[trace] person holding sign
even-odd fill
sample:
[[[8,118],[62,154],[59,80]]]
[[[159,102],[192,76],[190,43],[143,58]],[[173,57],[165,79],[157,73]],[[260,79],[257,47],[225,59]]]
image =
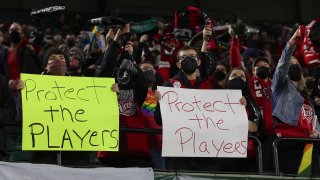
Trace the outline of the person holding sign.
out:
[[[44,72],[41,74],[46,75],[65,76],[67,73],[67,61],[65,56],[61,50],[57,48],[53,47],[49,47],[44,53],[43,60]],[[82,152],[78,151],[80,152],[60,152],[61,154],[62,165],[79,166],[83,166],[88,165],[89,161],[89,156],[88,152]],[[32,157],[31,162],[36,163],[41,163],[56,164],[57,162],[57,153],[59,152],[53,151],[34,151],[32,155]]]
[[[170,87],[178,88],[201,89],[211,89],[211,85],[209,81],[203,80],[197,75],[197,68],[201,62],[198,56],[196,51],[193,47],[189,46],[184,46],[178,51],[177,56],[178,61],[177,66],[181,70],[173,78],[163,84],[163,86]],[[168,169],[194,170],[212,170],[213,165],[208,167],[208,164],[213,164],[213,158],[194,158],[190,157],[188,158],[182,157],[166,158]],[[162,125],[162,120],[159,103],[158,104],[155,113],[155,119],[159,125]],[[155,92],[155,98],[159,100],[162,98],[159,92]]]
[[[248,129],[249,133],[254,135],[261,139],[264,139],[266,135],[263,118],[259,109],[255,102],[249,86],[248,78],[244,70],[239,68],[233,68],[230,73],[227,77],[226,85],[226,89],[237,89],[241,90],[244,97],[246,101],[246,108],[248,117],[249,127]],[[249,140],[248,143],[248,158],[244,159],[220,159],[218,164],[221,171],[243,171],[247,172],[252,170],[251,164],[255,162],[253,158],[254,156],[254,146],[253,142]]]
[[[133,44],[130,40],[131,34],[129,24],[126,24],[115,32],[111,28],[105,38],[108,39],[108,45],[102,60],[99,71],[100,76],[115,77],[116,82],[112,87],[112,91],[117,92],[118,96],[119,110],[120,116],[119,121],[120,127],[137,128],[145,128],[145,121],[141,111],[141,107],[146,98],[148,90],[144,74],[137,64],[133,56],[134,49]],[[106,152],[102,151],[98,152],[97,156],[99,160],[104,166],[113,167],[151,167],[148,140],[148,135],[146,134],[121,132],[119,136],[119,152]]]
[[[199,59],[197,54],[196,49],[190,46],[184,46],[178,51],[177,56],[178,61],[177,63],[177,67],[180,68],[180,72],[179,72],[171,79],[163,84],[163,86],[169,87],[180,88],[201,89],[211,89],[212,87],[209,81],[201,79],[197,74],[198,73],[197,68],[201,63],[200,59]],[[156,120],[159,125],[162,125],[162,120],[159,106],[157,106],[157,111],[156,109],[155,116]],[[155,95],[157,99],[160,99],[161,95],[157,92]]]
[[[65,76],[67,72],[67,59],[62,51],[52,46],[45,50],[43,57],[43,63],[44,71],[41,73],[44,75],[48,75]]]
[[[277,66],[273,77],[272,92],[272,102],[273,116],[276,120],[276,124],[274,130],[275,137],[273,139],[277,137],[291,137],[314,138],[319,138],[319,123],[314,119],[315,113],[312,103],[305,92],[305,83],[303,79],[301,67],[296,59],[292,58],[295,47],[296,40],[300,37],[300,28],[298,28],[286,45],[282,52],[281,57]],[[306,143],[296,142],[287,142],[283,141],[278,145],[279,159],[279,164],[280,172],[287,174],[297,174],[304,148]],[[312,173],[318,172],[318,144],[313,145],[312,158]]]

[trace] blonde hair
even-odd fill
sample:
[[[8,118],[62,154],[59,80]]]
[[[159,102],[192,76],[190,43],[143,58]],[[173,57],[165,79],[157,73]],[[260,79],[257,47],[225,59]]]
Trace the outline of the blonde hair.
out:
[[[298,80],[296,85],[297,87],[301,92],[304,91],[305,87],[306,87],[306,83],[305,82],[304,77],[305,76],[301,75],[301,79],[299,81]]]

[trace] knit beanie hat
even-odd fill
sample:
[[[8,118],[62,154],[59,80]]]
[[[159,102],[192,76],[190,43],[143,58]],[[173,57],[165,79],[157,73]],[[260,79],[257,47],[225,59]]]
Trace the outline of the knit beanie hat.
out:
[[[80,64],[84,64],[83,63],[85,60],[85,56],[83,50],[78,47],[75,46],[73,47],[69,50],[69,53],[73,51],[77,52],[79,54],[80,58],[81,59],[78,59]]]
[[[66,61],[67,61],[67,57],[66,56],[63,52],[63,51],[55,47],[51,46],[52,47],[47,48],[44,52],[42,59],[43,64],[43,68],[46,68],[48,63],[49,57],[53,54],[60,54],[64,55]]]

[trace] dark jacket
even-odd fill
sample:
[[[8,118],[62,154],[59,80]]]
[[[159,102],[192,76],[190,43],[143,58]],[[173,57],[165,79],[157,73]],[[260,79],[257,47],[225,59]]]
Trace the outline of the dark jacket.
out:
[[[98,74],[102,77],[112,77],[116,78],[116,83],[118,83],[120,90],[126,90],[133,89],[135,99],[140,107],[145,100],[147,92],[147,87],[144,75],[141,69],[137,65],[133,63],[133,58],[130,54],[126,52],[122,52],[119,44],[112,40],[109,44],[108,48],[105,52],[102,59],[99,70]],[[124,79],[119,76],[123,76],[123,73],[128,73],[129,77],[128,79]]]
[[[0,69],[0,74],[7,76],[9,71],[8,72],[7,56],[8,51],[8,47],[1,45],[0,46],[0,66],[1,64]]]
[[[20,64],[20,73],[36,74],[40,74],[42,70],[42,64],[38,56],[35,52],[32,52],[29,48],[25,47],[20,49],[19,48]],[[0,74],[1,74],[9,78],[7,79],[11,79],[10,78],[8,63],[8,48],[3,46],[0,46],[0,64],[1,70]]]
[[[144,75],[141,69],[134,63],[133,58],[128,52],[123,52],[118,43],[112,41],[105,52],[103,59],[100,66],[100,76],[107,77],[114,77],[119,88],[118,99],[120,118],[119,117],[120,122],[119,123],[121,127],[136,128],[145,128],[145,124],[141,112],[140,108],[145,100],[148,90]],[[107,162],[107,159],[118,157],[127,157],[131,156],[142,157],[149,157],[148,148],[148,136],[143,134],[125,133],[121,132],[119,136],[119,152],[99,152],[97,156],[101,162]],[[139,141],[135,140],[139,139]]]
[[[2,152],[5,150],[6,146],[6,134],[4,126],[9,122],[12,122],[14,119],[16,111],[15,110],[15,104],[10,90],[8,86],[8,82],[6,78],[4,76],[0,75],[0,120],[0,151]]]

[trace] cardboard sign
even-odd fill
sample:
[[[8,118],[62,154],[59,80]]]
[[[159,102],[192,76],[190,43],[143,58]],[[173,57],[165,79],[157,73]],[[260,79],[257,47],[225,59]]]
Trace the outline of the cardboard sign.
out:
[[[108,151],[118,151],[119,139],[119,113],[116,93],[111,91],[111,87],[115,80],[111,78],[71,77],[63,76],[38,75],[21,74],[21,78],[24,82],[25,86],[22,91],[23,125],[22,150],[66,150],[97,151],[101,150]]]
[[[162,98],[160,101],[160,105],[163,124],[163,143],[162,156],[185,157],[246,157],[247,153],[248,123],[248,119],[245,106],[240,104],[241,90],[205,90],[187,89],[163,87],[158,87],[158,91],[160,91]]]

